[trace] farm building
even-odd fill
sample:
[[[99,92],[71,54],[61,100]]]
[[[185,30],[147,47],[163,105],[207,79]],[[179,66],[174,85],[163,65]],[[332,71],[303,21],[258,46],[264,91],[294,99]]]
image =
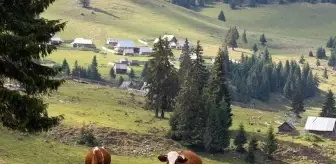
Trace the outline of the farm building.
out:
[[[121,58],[120,60],[119,58],[119,63],[122,64],[128,64],[128,59],[126,58]]]
[[[95,49],[97,47],[93,44],[92,40],[81,38],[77,38],[71,43],[72,47],[77,48],[91,48]]]
[[[51,38],[49,44],[55,45],[59,45],[63,42],[61,38],[59,37],[54,36],[54,37]]]
[[[146,48],[144,45],[143,47],[139,47],[139,55],[151,55],[153,52],[152,48],[146,46]]]
[[[307,120],[305,125],[304,130],[309,131],[309,132],[321,135],[328,137],[336,137],[336,127],[335,129],[336,118],[318,117],[313,117],[309,116]]]
[[[167,39],[170,44],[170,48],[176,48],[177,46],[177,40],[175,36],[173,35],[165,35],[161,38],[163,39]],[[156,43],[160,40],[158,39],[159,38],[155,39],[153,43],[155,44]]]
[[[133,41],[119,41],[117,45],[114,48],[114,50],[118,52],[119,54],[126,55],[133,55],[134,53],[134,49],[135,45]]]
[[[284,122],[284,123],[279,126],[278,127],[278,132],[289,133],[287,132],[292,132],[296,131],[296,130],[295,126],[291,123],[287,121]]]
[[[139,61],[137,60],[131,60],[130,62],[129,60],[129,65],[134,66],[139,66]]]
[[[183,49],[185,42],[185,40],[178,40],[176,44],[176,49],[181,50]],[[189,40],[188,47],[189,45],[189,49],[193,48],[192,44],[191,44]]]
[[[123,73],[127,73],[127,64],[117,63],[115,64],[114,64],[113,68],[116,73],[118,73],[122,74]]]
[[[106,44],[112,46],[113,47],[117,46],[117,45],[119,41],[119,39],[115,38],[109,38],[106,40]]]

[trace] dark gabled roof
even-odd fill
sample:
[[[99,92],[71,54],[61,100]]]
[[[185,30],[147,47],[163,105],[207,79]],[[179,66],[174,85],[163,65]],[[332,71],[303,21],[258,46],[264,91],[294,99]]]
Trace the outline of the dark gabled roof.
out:
[[[278,127],[278,128],[285,124],[286,124],[292,128],[295,129],[297,128],[291,123],[287,121],[284,122],[284,123],[279,126]]]

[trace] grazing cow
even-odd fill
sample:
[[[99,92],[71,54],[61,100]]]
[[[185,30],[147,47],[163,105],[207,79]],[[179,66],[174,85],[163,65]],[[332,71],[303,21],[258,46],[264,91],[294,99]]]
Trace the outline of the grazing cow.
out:
[[[202,161],[198,155],[191,151],[187,150],[186,151],[176,152],[177,151],[172,151],[167,154],[168,155],[161,155],[157,158],[162,162],[166,162],[168,164],[202,164]]]
[[[107,149],[104,147],[98,148],[100,147],[95,147],[87,153],[85,161],[85,164],[111,164],[111,156]]]

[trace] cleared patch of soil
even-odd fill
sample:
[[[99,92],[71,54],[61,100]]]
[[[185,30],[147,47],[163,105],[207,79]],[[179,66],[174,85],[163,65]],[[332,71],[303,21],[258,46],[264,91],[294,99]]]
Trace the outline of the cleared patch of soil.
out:
[[[111,128],[105,127],[95,127],[91,126],[94,136],[98,140],[99,144],[108,147],[110,151],[114,154],[130,155],[153,156],[159,153],[166,153],[172,150],[182,150],[182,146],[176,142],[172,140],[166,138],[148,134],[141,134],[126,132]],[[58,126],[47,133],[46,139],[50,139],[58,141],[65,144],[72,145],[76,144],[77,139],[80,135],[80,128],[71,128],[63,126]]]

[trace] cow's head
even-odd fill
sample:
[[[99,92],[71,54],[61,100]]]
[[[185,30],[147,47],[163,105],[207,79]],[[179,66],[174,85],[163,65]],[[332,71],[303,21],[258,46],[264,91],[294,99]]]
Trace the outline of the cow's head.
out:
[[[187,162],[188,160],[188,159],[184,157],[185,156],[179,154],[179,153],[175,151],[172,151],[170,152],[166,155],[162,155],[158,156],[158,159],[162,162],[167,162],[167,164],[183,164]]]

